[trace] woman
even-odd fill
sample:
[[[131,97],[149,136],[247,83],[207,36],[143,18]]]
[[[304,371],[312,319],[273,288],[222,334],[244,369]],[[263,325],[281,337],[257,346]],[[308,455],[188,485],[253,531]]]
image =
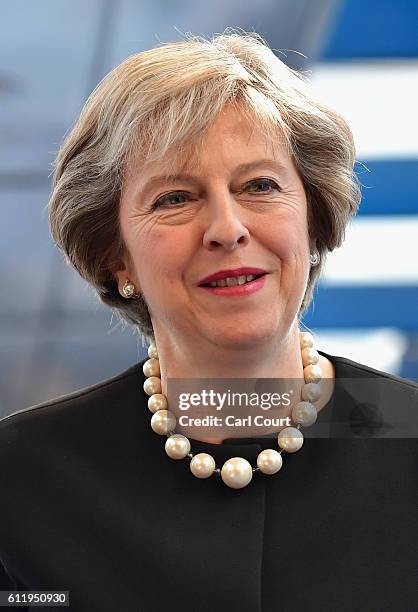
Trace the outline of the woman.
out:
[[[134,55],[111,72],[95,89],[58,155],[50,206],[51,235],[72,266],[94,287],[101,299],[149,341],[149,356],[119,375],[83,390],[10,415],[0,423],[3,476],[2,534],[0,556],[4,569],[4,589],[68,591],[71,611],[188,609],[198,611],[346,610],[413,610],[416,604],[417,454],[416,433],[399,435],[401,421],[412,426],[418,387],[415,383],[315,349],[313,335],[302,330],[300,321],[309,304],[327,254],[342,243],[347,222],[357,211],[360,195],[353,169],[355,153],[351,131],[339,114],[314,100],[302,78],[285,66],[258,35],[231,31],[207,40],[197,37]],[[255,382],[300,381],[300,396],[281,411],[285,424],[246,424],[238,437],[232,427],[180,425],[180,413],[170,398],[169,381],[202,379]]]

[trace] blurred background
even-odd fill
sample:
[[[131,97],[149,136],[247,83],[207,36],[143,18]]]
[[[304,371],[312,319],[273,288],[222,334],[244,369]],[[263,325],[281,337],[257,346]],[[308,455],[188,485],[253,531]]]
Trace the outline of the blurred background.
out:
[[[327,267],[304,323],[316,333],[318,348],[406,378],[418,379],[418,3],[414,0],[264,0],[211,0],[155,0],[146,3],[135,0],[18,0],[0,2],[0,169],[1,224],[0,261],[1,298],[0,303],[0,417],[97,382],[118,373],[145,357],[145,349],[129,329],[122,330],[110,311],[98,301],[84,281],[64,263],[49,235],[46,207],[50,191],[51,165],[65,133],[71,127],[89,93],[107,72],[131,54],[177,39],[187,32],[206,36],[223,31],[228,26],[259,32],[284,62],[294,68],[309,72],[317,95],[341,112],[351,125],[357,145],[357,171],[364,190],[359,214],[350,225],[343,247],[329,256]]]

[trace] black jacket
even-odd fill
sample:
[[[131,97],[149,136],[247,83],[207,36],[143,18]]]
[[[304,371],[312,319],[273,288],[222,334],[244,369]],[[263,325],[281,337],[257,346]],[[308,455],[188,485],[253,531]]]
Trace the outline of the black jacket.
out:
[[[418,608],[418,427],[418,384],[321,351],[335,364],[336,386],[332,399],[319,413],[317,425],[329,426],[330,436],[308,438],[298,453],[285,454],[282,469],[272,477],[257,472],[248,487],[240,490],[229,489],[215,476],[203,481],[191,475],[187,460],[173,461],[166,456],[163,437],[152,432],[142,369],[143,361],[112,378],[66,396],[18,412],[0,420],[0,553],[2,590],[69,590],[70,610],[77,612],[156,612],[181,609],[196,612],[348,611],[411,611]],[[240,439],[217,444],[192,441],[192,452],[209,451],[219,463],[232,456],[246,457],[254,466],[261,448],[272,448],[272,439]]]

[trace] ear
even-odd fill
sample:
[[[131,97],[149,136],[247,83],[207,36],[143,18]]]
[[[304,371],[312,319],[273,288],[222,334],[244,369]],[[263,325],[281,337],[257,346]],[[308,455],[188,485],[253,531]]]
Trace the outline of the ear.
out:
[[[310,253],[312,253],[317,250],[318,250],[316,244],[317,240],[314,238],[310,238],[309,242],[310,248]]]
[[[137,294],[140,290],[139,283],[137,280],[136,275],[130,262],[123,260],[121,260],[111,271],[116,281],[117,281],[119,293],[123,296],[122,289],[127,279],[135,285],[135,291]]]

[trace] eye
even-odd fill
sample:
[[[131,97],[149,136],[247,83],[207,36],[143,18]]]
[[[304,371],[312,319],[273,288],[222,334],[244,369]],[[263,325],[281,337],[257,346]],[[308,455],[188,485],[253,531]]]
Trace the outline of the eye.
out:
[[[263,185],[269,187],[270,187],[270,189],[256,190],[255,193],[269,193],[271,188],[280,191],[280,189],[277,184],[273,180],[265,178],[258,178],[260,179],[255,179],[247,183],[247,187],[253,185]]]
[[[154,210],[160,207],[174,207],[178,208],[183,206],[186,202],[179,202],[179,199],[191,197],[189,193],[180,191],[174,191],[176,192],[171,192],[160,197],[156,200],[152,206],[153,211]],[[263,178],[255,179],[247,183],[246,188],[247,188],[253,185],[262,185],[267,186],[268,189],[256,190],[255,193],[270,193],[271,189],[280,191],[280,189],[273,179]]]
[[[169,203],[175,199],[188,197],[188,193],[179,191],[177,192],[172,192],[162,196],[156,200],[152,206],[153,210],[162,206],[175,207],[181,207],[184,203],[178,201],[173,204]]]

